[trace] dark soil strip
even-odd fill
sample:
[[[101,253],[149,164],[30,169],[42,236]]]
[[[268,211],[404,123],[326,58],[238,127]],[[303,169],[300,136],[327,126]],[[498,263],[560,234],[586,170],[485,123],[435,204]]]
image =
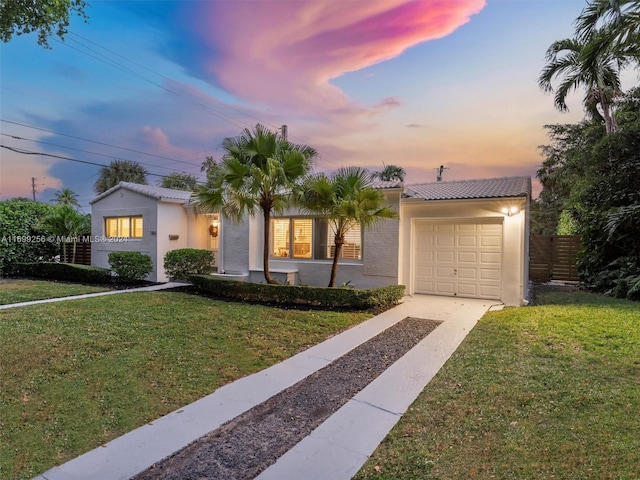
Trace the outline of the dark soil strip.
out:
[[[408,317],[299,382],[197,440],[180,451],[136,476],[135,480],[178,479],[182,480],[209,479],[252,479],[269,466],[317,427],[337,410],[437,327],[441,322]]]

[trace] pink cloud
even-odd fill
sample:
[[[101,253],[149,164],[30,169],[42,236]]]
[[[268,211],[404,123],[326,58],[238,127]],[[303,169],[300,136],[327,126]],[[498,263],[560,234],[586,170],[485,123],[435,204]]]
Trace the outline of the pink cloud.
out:
[[[169,148],[170,144],[169,140],[165,133],[159,127],[153,128],[148,126],[144,126],[140,131],[142,139],[146,145],[155,149],[160,150]]]
[[[486,0],[397,0],[329,1],[309,0],[278,2],[260,0],[256,1],[201,2],[195,29],[206,46],[217,52],[210,58],[202,59],[202,68],[224,88],[242,99],[289,109],[298,113],[351,112],[356,116],[369,113],[353,103],[339,88],[331,84],[330,80],[395,57],[414,45],[448,35],[467,22],[486,5]]]

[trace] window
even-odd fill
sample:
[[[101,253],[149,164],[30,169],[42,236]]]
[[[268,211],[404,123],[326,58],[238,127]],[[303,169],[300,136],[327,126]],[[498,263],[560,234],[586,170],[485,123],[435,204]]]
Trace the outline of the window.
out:
[[[272,250],[271,255],[274,257],[289,257],[290,223],[290,219],[274,219],[271,226],[272,234]]]
[[[111,217],[105,218],[105,236],[110,237],[137,238],[143,238],[143,216],[133,216],[131,217]]]
[[[312,231],[313,219],[293,219],[293,232],[294,236],[293,247],[293,257],[298,258],[312,258]]]
[[[332,259],[335,250],[334,241],[334,232],[327,218],[278,218],[271,221],[271,256],[278,258],[325,259]],[[362,260],[362,234],[360,226],[357,225],[346,233],[341,255],[341,259]]]

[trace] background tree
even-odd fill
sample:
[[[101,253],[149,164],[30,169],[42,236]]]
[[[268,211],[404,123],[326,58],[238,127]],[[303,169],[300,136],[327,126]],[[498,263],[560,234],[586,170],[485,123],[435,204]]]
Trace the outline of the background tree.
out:
[[[583,250],[579,262],[579,272],[584,284],[595,290],[636,299],[640,298],[640,235],[640,225],[637,214],[640,210],[640,89],[633,89],[618,102],[619,131],[607,135],[600,124],[592,120],[569,126],[555,126],[550,130],[553,143],[542,150],[547,156],[545,161],[547,177],[543,182],[543,194],[551,188],[556,188],[564,209],[570,215],[582,237]]]
[[[269,249],[271,216],[274,212],[280,214],[289,203],[293,188],[310,170],[312,161],[317,155],[316,149],[305,145],[296,145],[280,138],[277,134],[258,124],[253,130],[245,129],[240,136],[225,138],[222,143],[224,153],[221,164],[215,168],[210,168],[208,175],[209,181],[207,185],[199,187],[196,192],[196,205],[206,210],[212,211],[222,208],[223,212],[231,218],[239,221],[245,213],[253,216],[260,212],[263,216],[263,267],[265,279],[268,283],[277,283],[271,276],[269,269]]]
[[[146,185],[148,173],[144,167],[132,161],[126,160],[113,160],[111,164],[100,169],[98,180],[94,183],[94,190],[99,194],[115,186],[121,181],[142,184]]]
[[[56,205],[67,205],[73,207],[80,207],[78,200],[78,195],[74,192],[68,188],[64,188],[64,189],[57,192],[55,194],[53,201]]]
[[[406,171],[401,167],[394,165],[384,165],[383,170],[374,172],[371,177],[376,178],[382,181],[392,181],[396,180],[402,182],[403,182],[406,174]]]
[[[84,11],[87,5],[84,0],[3,0],[0,4],[0,39],[5,43],[11,40],[12,36],[34,32],[38,32],[38,44],[49,49],[49,37],[54,34],[63,39],[66,34],[71,14],[75,13],[86,21],[87,17]]]
[[[309,177],[302,183],[297,195],[297,202],[304,209],[327,217],[331,229],[334,235],[334,253],[330,278],[328,286],[333,288],[336,280],[338,264],[345,241],[345,235],[358,225],[363,229],[371,226],[386,218],[393,218],[397,216],[396,212],[383,205],[384,195],[378,189],[372,188],[372,176],[365,170],[359,167],[346,167],[338,170],[329,176],[322,174]]]
[[[166,188],[187,191],[195,191],[197,187],[197,180],[195,176],[188,174],[184,174],[175,172],[163,178],[160,186]]]

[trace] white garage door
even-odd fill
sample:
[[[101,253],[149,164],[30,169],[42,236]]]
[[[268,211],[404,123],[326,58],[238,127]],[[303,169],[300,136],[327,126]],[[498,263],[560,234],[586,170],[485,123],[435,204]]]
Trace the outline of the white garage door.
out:
[[[488,219],[484,221],[440,223],[427,220],[415,220],[414,263],[414,289],[415,293],[494,299],[501,299],[502,239],[502,224],[500,220]]]

